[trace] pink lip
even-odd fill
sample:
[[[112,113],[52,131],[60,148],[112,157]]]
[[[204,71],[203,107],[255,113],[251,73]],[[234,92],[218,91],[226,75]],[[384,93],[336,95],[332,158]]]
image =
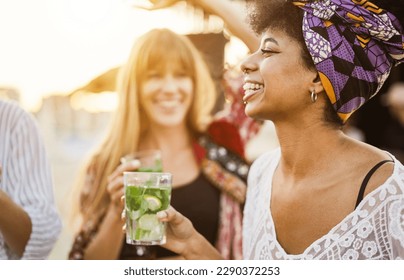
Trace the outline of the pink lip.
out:
[[[244,102],[248,102],[250,100],[255,96],[260,93],[262,93],[263,89],[258,89],[260,90],[253,90],[255,91],[251,90],[245,91],[245,96],[244,94],[243,100]]]
[[[253,90],[245,90],[244,96],[243,97],[243,101],[246,103],[250,100],[256,95],[263,92],[263,88],[259,88],[261,89]],[[249,83],[258,84],[262,85],[263,84],[259,82],[254,80],[246,79],[245,78],[244,83]]]

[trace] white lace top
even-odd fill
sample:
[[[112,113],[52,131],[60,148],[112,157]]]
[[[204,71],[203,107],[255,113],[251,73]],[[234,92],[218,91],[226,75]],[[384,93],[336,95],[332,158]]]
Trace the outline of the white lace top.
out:
[[[290,259],[319,259],[323,260],[344,259],[404,259],[404,166],[395,159],[395,165],[393,173],[384,183],[366,196],[354,211],[347,216],[324,236],[312,243],[301,255],[288,255],[277,241],[274,225],[270,211],[270,204],[272,176],[280,159],[280,149],[261,155],[255,162],[249,172],[247,199],[245,206],[243,228],[243,253],[244,259],[273,259],[277,260]]]

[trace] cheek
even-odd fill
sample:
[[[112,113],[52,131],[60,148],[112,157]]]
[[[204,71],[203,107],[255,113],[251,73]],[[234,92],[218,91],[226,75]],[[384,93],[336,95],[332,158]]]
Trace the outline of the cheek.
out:
[[[194,87],[193,83],[191,79],[188,79],[190,80],[184,81],[181,85],[181,90],[182,94],[184,94],[188,100],[189,104],[194,97]]]
[[[282,95],[284,91],[286,91],[288,86],[290,82],[288,78],[284,76],[283,70],[280,66],[275,67],[272,65],[268,64],[263,66],[261,69],[261,74],[264,84],[264,93],[258,98],[263,101],[269,98],[271,99],[275,98],[280,95]]]
[[[145,82],[141,87],[141,94],[142,98],[146,98],[152,95],[158,88],[158,83],[156,82]]]
[[[291,76],[291,73],[295,73],[297,71],[296,69],[296,65],[291,65],[284,62],[286,61],[282,61],[274,59],[274,60],[269,61],[269,60],[262,62],[261,67],[260,66],[262,76],[268,80],[269,82],[274,83],[277,81],[282,80],[290,80]]]
[[[194,95],[194,88],[192,83],[189,84],[189,86],[188,84],[184,90],[185,94],[191,99],[193,99]]]
[[[288,96],[296,94],[304,89],[308,80],[308,76],[306,74],[308,70],[304,69],[303,67],[296,63],[292,63],[288,61],[284,61],[277,63],[274,60],[273,63],[266,63],[261,65],[261,74],[264,80],[266,92],[281,95],[287,94]]]
[[[150,115],[150,111],[152,111],[152,106],[153,100],[152,102],[153,96],[153,92],[155,92],[155,90],[152,84],[150,83],[145,83],[140,87],[140,91],[138,97],[138,101],[142,111],[147,115]]]

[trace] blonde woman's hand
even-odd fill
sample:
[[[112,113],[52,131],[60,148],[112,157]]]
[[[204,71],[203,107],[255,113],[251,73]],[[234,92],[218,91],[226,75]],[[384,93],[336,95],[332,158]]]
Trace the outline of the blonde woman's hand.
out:
[[[108,178],[107,191],[110,197],[110,202],[110,208],[118,213],[120,217],[123,210],[124,204],[123,198],[124,192],[123,172],[129,171],[133,171],[137,170],[140,166],[140,162],[137,160],[133,160],[120,164],[113,172]]]

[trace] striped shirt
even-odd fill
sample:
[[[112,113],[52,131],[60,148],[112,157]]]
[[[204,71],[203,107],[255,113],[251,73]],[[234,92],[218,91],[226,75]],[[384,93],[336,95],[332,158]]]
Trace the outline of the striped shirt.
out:
[[[49,162],[45,152],[44,145],[37,124],[32,116],[26,112],[15,103],[0,100],[0,189],[4,192],[17,204],[21,206],[30,217],[32,225],[32,231],[24,252],[21,259],[46,259],[51,251],[61,230],[61,221],[56,208],[54,199],[52,179]],[[17,259],[18,257],[7,246],[0,231],[0,259]]]

